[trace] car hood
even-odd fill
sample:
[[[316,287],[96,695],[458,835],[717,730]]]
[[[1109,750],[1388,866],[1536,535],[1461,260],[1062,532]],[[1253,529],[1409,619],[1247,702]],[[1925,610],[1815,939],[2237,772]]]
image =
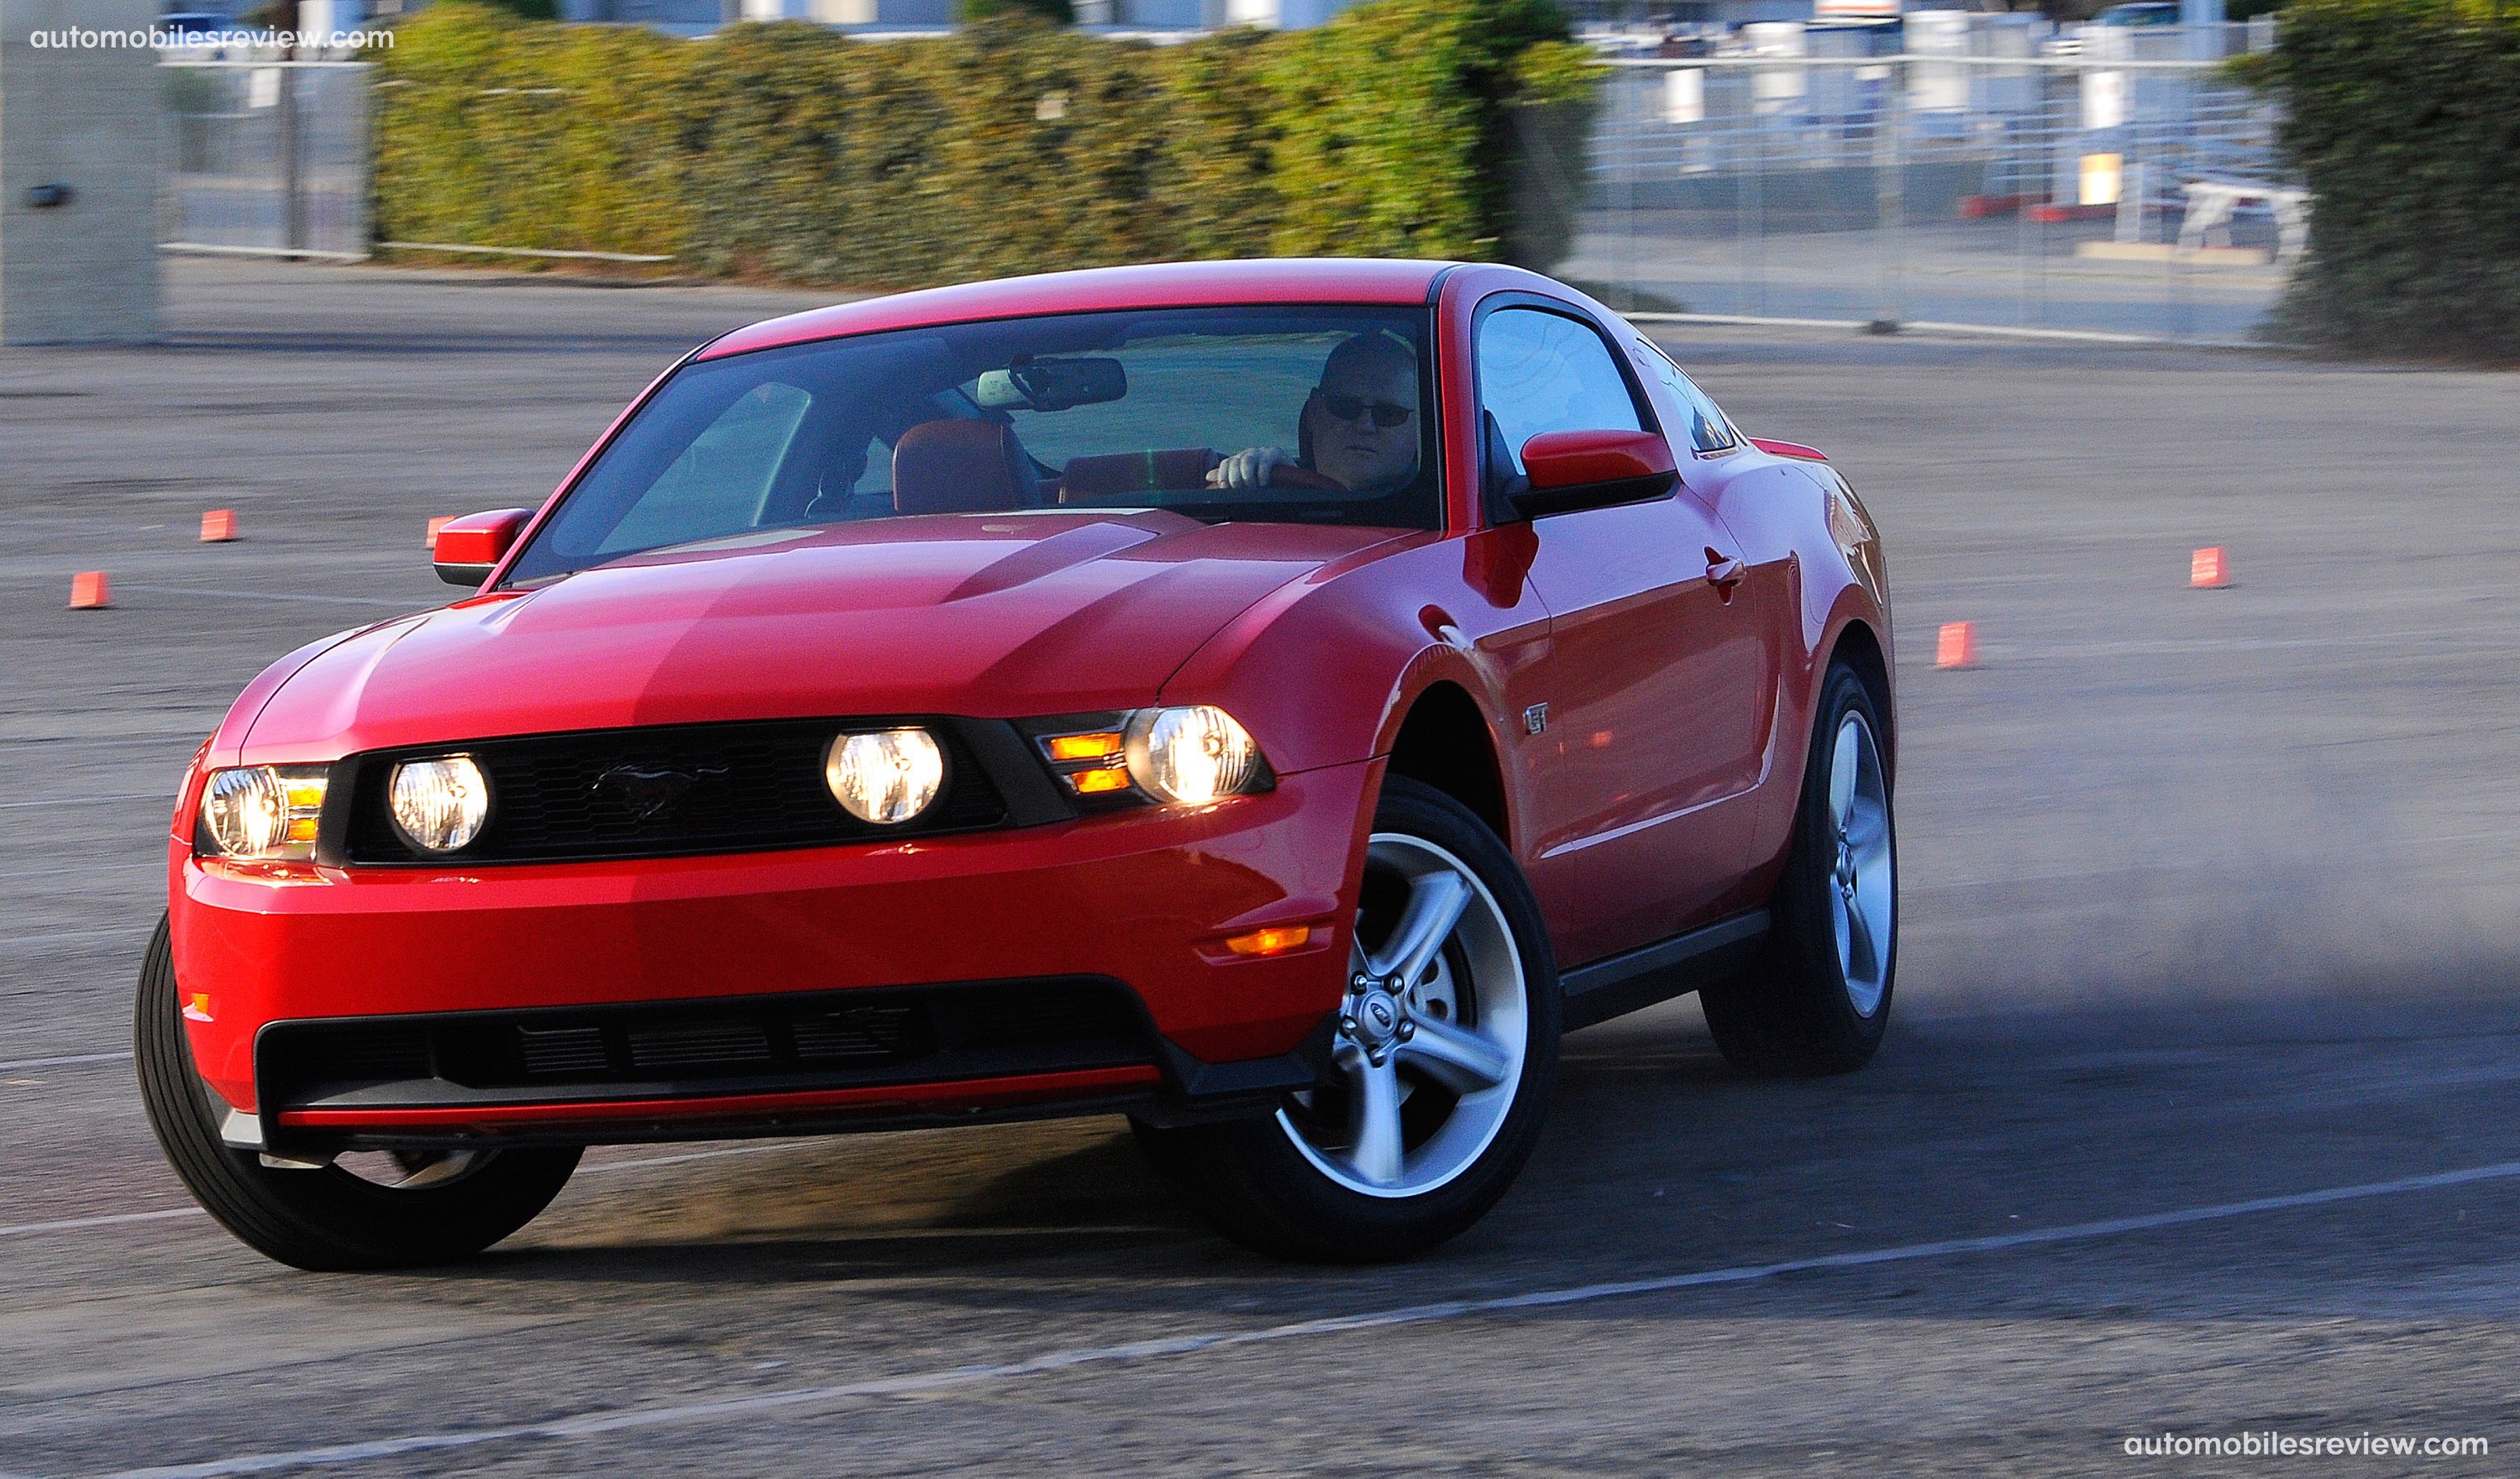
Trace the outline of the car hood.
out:
[[[1389,529],[1198,522],[1175,514],[1141,511],[938,515],[749,534],[655,551],[574,573],[527,591],[493,595],[368,629],[324,651],[284,683],[254,721],[245,743],[258,761],[328,758],[355,750],[538,732],[742,719],[938,713],[1012,718],[1145,704],[1202,641],[1273,590],[1397,536]]]

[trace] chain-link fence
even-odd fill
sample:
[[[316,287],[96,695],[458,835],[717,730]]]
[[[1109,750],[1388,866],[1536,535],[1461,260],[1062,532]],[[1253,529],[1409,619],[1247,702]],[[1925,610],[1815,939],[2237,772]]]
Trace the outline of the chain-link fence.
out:
[[[172,248],[326,258],[359,258],[369,254],[371,152],[369,116],[370,65],[354,63],[182,60],[161,66],[165,96],[164,188],[160,239]]]
[[[1865,33],[1742,30],[1745,55],[1617,58],[1580,158],[1561,149],[1539,167],[1579,214],[1572,253],[1556,270],[1637,309],[1845,323],[1937,324],[2214,341],[2251,337],[2307,244],[2307,204],[2273,153],[2274,111],[2223,70],[2224,36],[2094,27],[2042,56],[2028,27],[1978,26],[1938,37],[1912,24],[1903,54],[1822,55],[1863,45]]]
[[[1863,55],[1875,32],[1751,24],[1722,44],[1729,56],[1617,56],[1585,133],[1534,116],[1522,188],[1575,229],[1558,272],[1634,310],[1853,323],[1931,324],[2211,341],[2250,338],[2307,245],[2308,205],[2272,150],[2273,108],[2226,74],[2220,54],[2272,38],[2245,26],[2205,37],[2172,28],[2092,28],[2061,44],[1997,19],[1945,13],[1968,23],[1942,32],[1912,16],[1900,54]],[[260,254],[360,258],[370,249],[370,66],[352,62],[181,61],[167,63],[165,241],[173,246]]]

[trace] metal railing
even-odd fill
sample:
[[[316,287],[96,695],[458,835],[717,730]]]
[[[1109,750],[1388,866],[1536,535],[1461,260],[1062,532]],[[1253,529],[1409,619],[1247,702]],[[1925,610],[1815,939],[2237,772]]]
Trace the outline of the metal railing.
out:
[[[168,250],[355,260],[369,255],[371,154],[368,64],[326,61],[245,61],[181,59],[162,62],[165,133],[160,240]]]
[[[1556,269],[1638,310],[1850,324],[1937,324],[2010,332],[2208,341],[2248,340],[2281,291],[2300,243],[2277,227],[2280,213],[2298,224],[2307,208],[2275,155],[2273,107],[2230,80],[2219,62],[2140,55],[2120,39],[2076,54],[1615,58],[1583,157],[1539,160],[1562,197],[1578,203],[1572,252]],[[2180,230],[2198,202],[2200,232]]]

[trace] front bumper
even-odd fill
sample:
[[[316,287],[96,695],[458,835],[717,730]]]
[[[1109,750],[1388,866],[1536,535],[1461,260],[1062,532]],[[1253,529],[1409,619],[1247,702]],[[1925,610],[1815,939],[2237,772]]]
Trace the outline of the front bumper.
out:
[[[1362,763],[1282,776],[1276,790],[1190,811],[1148,809],[1034,828],[764,854],[471,868],[260,868],[194,859],[189,844],[170,839],[170,928],[177,981],[197,1062],[211,1091],[273,1133],[354,1141],[489,1135],[581,1142],[1016,1112],[1150,1100],[1158,1111],[1265,1093],[1308,1058],[1307,1044],[1340,1001],[1373,764]],[[983,982],[1002,990],[1077,977],[1114,982],[1144,1009],[1145,1059],[908,1081],[810,1080],[790,1071],[751,1088],[718,1080],[599,1094],[572,1090],[472,1096],[327,1093],[322,1102],[289,1103],[256,1070],[274,1025],[510,1013],[538,1020],[573,1009],[716,1003]],[[1310,943],[1284,955],[1239,958],[1222,947],[1226,937],[1292,923],[1317,925]]]

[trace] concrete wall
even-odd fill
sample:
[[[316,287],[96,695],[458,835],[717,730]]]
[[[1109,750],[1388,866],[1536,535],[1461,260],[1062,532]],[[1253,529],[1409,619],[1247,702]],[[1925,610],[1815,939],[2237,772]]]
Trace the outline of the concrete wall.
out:
[[[0,0],[0,342],[127,341],[154,338],[158,333],[159,83],[156,53],[146,48],[61,49],[33,44],[37,32],[149,29],[158,14],[155,0]],[[51,185],[68,186],[69,201],[47,208],[30,203],[29,191]]]

